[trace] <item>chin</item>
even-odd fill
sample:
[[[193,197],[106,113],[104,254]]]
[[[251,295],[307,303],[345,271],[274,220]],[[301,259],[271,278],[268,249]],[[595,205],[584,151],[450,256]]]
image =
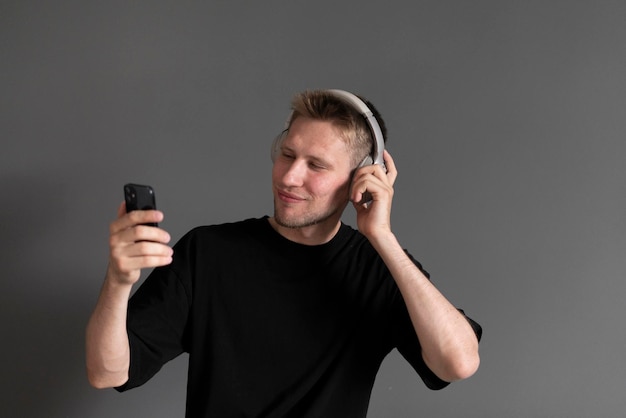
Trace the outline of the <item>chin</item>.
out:
[[[335,218],[338,212],[336,208],[324,213],[306,213],[298,215],[296,214],[286,215],[277,210],[274,211],[274,219],[278,225],[292,229],[296,229],[308,227],[324,223]]]

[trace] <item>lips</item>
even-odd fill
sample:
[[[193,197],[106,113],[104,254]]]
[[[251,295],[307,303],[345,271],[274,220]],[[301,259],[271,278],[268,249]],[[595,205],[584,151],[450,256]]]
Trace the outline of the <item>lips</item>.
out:
[[[277,194],[280,199],[281,200],[287,203],[297,203],[306,200],[305,198],[282,190],[277,190]]]

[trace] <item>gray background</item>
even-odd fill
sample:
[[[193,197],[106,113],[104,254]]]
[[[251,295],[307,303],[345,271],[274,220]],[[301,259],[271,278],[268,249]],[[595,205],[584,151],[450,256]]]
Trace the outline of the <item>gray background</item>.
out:
[[[162,225],[177,239],[192,226],[271,214],[269,144],[284,122],[291,94],[306,88],[339,87],[366,95],[383,112],[390,130],[389,148],[400,170],[392,223],[402,243],[422,261],[446,296],[485,326],[481,368],[474,377],[440,392],[429,392],[394,352],[383,364],[372,397],[369,417],[618,417],[626,411],[625,309],[626,189],[624,162],[626,151],[626,3],[622,1],[549,1],[291,2],[109,1],[0,2],[0,231],[1,415],[8,417],[170,417],[183,416],[186,357],[175,360],[145,386],[125,394],[91,389],[84,374],[83,332],[106,268],[108,227],[122,198],[122,184],[128,181],[153,184],[166,218]]]

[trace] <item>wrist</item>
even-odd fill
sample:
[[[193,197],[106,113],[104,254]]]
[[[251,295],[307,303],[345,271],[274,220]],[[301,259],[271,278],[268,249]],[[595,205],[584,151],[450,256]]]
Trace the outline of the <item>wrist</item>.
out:
[[[126,279],[115,272],[109,267],[106,274],[103,285],[103,291],[104,291],[110,294],[124,294],[129,296],[133,286],[134,282]]]
[[[377,250],[379,252],[383,249],[389,249],[395,246],[400,246],[395,235],[392,231],[387,229],[378,231],[367,236],[367,237],[370,242]]]

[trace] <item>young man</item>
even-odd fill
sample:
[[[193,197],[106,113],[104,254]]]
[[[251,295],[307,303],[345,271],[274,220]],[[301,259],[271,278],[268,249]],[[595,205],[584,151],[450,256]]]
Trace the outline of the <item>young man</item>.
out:
[[[383,151],[384,164],[361,163],[372,153],[381,152],[378,134],[384,134],[385,126],[374,108],[345,91],[310,91],[296,95],[287,128],[274,145],[272,179],[275,215],[228,224],[199,227],[189,232],[171,250],[167,231],[142,224],[162,221],[161,211],[136,211],[126,214],[124,204],[119,208],[118,219],[110,225],[110,263],[98,303],[87,327],[87,369],[91,385],[125,390],[145,383],[168,361],[182,353],[189,352],[187,417],[365,417],[374,380],[383,358],[396,347],[430,389],[441,389],[452,381],[467,378],[478,369],[481,327],[450,304],[429,280],[421,265],[402,249],[391,229],[390,217],[396,168],[390,153]],[[350,201],[356,209],[358,232],[341,222],[340,217]],[[138,281],[141,268],[157,267],[128,303],[132,285]],[[363,108],[373,111],[375,119],[364,119]]]

